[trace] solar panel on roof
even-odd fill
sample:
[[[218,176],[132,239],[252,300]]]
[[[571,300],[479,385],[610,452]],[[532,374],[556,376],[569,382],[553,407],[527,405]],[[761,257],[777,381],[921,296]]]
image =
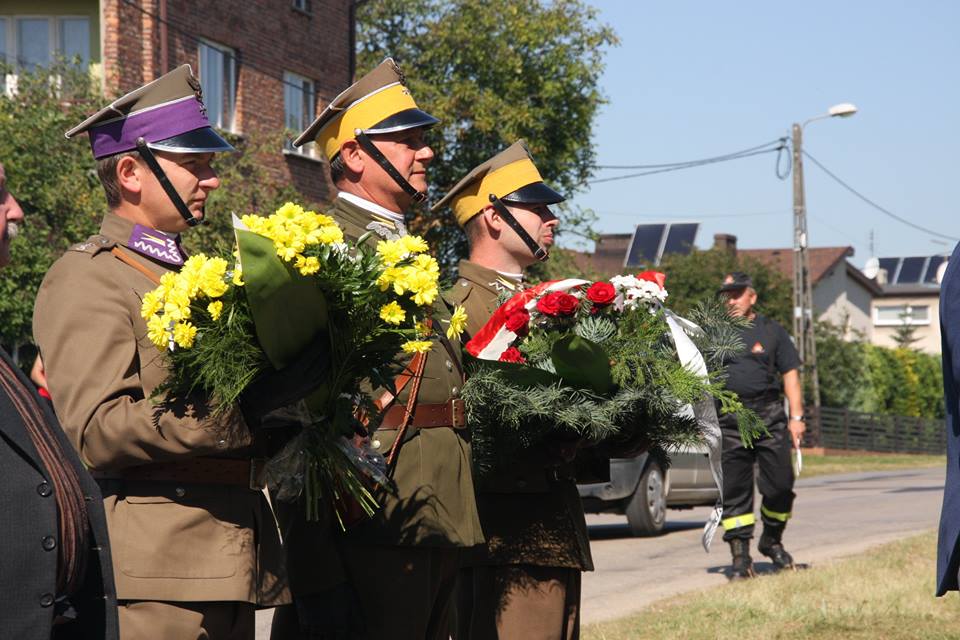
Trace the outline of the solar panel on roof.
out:
[[[879,258],[879,262],[880,268],[885,270],[887,273],[887,282],[893,282],[895,277],[900,260],[900,258]]]
[[[899,271],[894,282],[897,284],[916,284],[920,282],[924,272],[924,268],[927,258],[925,257],[906,257],[902,259]]]
[[[648,224],[646,225],[637,225],[625,261],[625,267],[635,267],[655,265],[658,259],[663,236],[668,225],[660,224]]]
[[[698,223],[679,223],[670,225],[662,255],[670,253],[689,254],[693,248],[699,225]]]
[[[923,279],[923,283],[928,284],[937,284],[936,275],[938,267],[947,259],[945,256],[938,256],[931,256]]]

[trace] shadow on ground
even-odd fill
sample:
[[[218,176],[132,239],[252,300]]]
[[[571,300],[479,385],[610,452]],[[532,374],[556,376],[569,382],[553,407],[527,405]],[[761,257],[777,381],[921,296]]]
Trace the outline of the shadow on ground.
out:
[[[625,523],[607,524],[594,524],[588,526],[589,534],[591,540],[607,540],[629,538],[635,538],[641,539],[643,537],[633,536],[630,530],[629,525]],[[693,529],[701,529],[705,526],[705,521],[681,521],[677,522],[669,522],[665,523],[663,531],[655,537],[661,536]]]

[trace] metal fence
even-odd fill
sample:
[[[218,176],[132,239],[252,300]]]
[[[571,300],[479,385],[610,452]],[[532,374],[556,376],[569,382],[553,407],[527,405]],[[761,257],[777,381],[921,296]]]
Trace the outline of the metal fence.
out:
[[[808,446],[838,449],[899,453],[944,454],[946,450],[946,429],[944,420],[862,413],[840,408],[821,407],[818,414],[812,412],[808,435],[805,439]]]

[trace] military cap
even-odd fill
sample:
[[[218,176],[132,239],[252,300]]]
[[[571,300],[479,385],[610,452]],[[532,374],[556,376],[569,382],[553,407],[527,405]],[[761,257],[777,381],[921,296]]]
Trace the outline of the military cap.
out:
[[[335,97],[310,126],[297,137],[293,144],[298,147],[315,140],[330,160],[338,154],[343,143],[355,138],[357,130],[369,135],[389,133],[436,124],[439,120],[419,108],[405,85],[405,77],[396,62],[391,58],[386,58],[380,65]]]
[[[725,277],[719,292],[736,291],[753,286],[752,279],[748,274],[741,272],[732,272]]]
[[[509,203],[524,204],[553,204],[563,202],[566,198],[545,184],[523,140],[519,140],[511,146],[475,168],[456,184],[431,210],[436,211],[448,205],[453,209],[458,224],[464,225],[490,203],[493,197]]]
[[[93,155],[98,159],[133,150],[138,147],[138,140],[142,138],[150,149],[179,153],[196,153],[234,151],[233,147],[211,128],[203,102],[201,85],[188,65],[184,65],[121,97],[65,133],[67,139],[84,132],[88,132]]]

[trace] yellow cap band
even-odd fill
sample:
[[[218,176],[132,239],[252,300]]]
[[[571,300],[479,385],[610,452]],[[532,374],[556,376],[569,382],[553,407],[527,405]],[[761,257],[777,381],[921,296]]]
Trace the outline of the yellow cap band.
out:
[[[406,110],[418,108],[408,89],[401,84],[397,83],[364,97],[352,105],[320,131],[316,141],[323,147],[328,159],[332,159],[338,153],[343,142],[354,139],[356,129],[366,130],[391,116]]]
[[[486,175],[479,181],[465,190],[454,198],[451,205],[459,225],[463,226],[486,206],[490,204],[489,195],[492,194],[501,198],[527,185],[538,182],[542,182],[542,177],[533,162],[529,159],[521,159],[508,164]]]

